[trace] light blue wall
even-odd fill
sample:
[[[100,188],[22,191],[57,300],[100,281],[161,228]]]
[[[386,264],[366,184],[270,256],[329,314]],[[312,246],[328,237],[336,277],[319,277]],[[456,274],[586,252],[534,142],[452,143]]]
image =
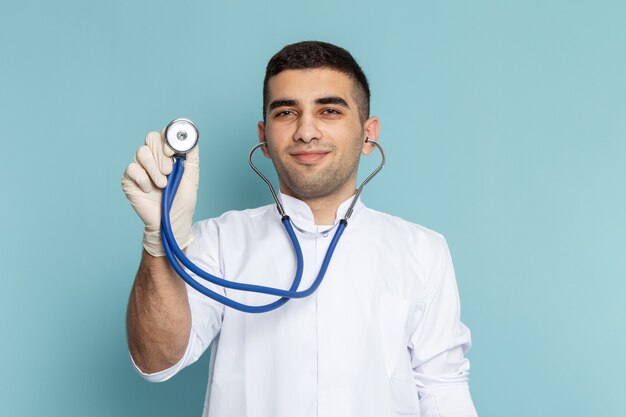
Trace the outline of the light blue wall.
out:
[[[204,138],[198,218],[269,202],[269,196],[245,164],[245,153],[256,140],[264,66],[271,55],[286,43],[308,39],[328,40],[350,49],[368,73],[373,89],[373,112],[382,119],[382,141],[388,154],[388,165],[363,196],[366,203],[442,232],[448,239],[455,262],[463,306],[463,318],[473,331],[471,390],[481,416],[626,416],[623,398],[626,357],[626,4],[618,1],[451,1],[443,2],[351,1],[113,1],[104,2],[23,0],[0,4],[0,139],[6,156],[0,168],[5,187],[1,200],[0,359],[0,416],[200,416],[205,388],[207,357],[168,383],[152,386],[135,375],[127,357],[124,325],[125,305],[140,253],[141,226],[119,188],[121,175],[147,130],[160,128],[173,117],[186,116],[196,120]]]

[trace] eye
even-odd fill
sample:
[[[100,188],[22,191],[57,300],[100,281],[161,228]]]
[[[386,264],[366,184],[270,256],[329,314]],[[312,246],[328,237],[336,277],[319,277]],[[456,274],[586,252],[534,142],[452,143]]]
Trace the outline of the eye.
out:
[[[293,111],[289,110],[282,110],[277,112],[276,112],[273,117],[276,118],[284,118],[294,116],[295,114]]]
[[[341,115],[342,113],[338,110],[334,108],[327,108],[322,111],[322,114],[326,115],[333,116]]]

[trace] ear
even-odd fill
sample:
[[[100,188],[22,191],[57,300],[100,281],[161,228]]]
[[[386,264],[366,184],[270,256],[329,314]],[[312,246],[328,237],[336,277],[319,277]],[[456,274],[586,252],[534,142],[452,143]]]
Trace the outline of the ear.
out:
[[[267,142],[267,139],[265,133],[265,122],[261,121],[258,122],[257,131],[260,143],[261,142]],[[268,150],[267,145],[262,147],[261,148],[261,149],[263,153],[266,158],[270,159],[269,151]]]
[[[366,136],[363,140],[368,139],[371,141],[375,141],[379,138],[380,124],[379,120],[376,116],[372,116],[365,122],[364,127],[364,131]],[[362,148],[362,152],[364,155],[368,155],[374,150],[374,145],[364,142]]]

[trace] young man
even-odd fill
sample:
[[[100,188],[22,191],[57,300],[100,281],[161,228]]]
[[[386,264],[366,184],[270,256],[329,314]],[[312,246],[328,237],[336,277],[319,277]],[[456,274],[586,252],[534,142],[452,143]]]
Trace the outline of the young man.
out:
[[[128,349],[139,372],[150,381],[164,381],[195,361],[213,342],[210,378],[203,415],[215,417],[291,417],[476,416],[467,385],[469,362],[463,357],[470,345],[470,332],[460,321],[457,287],[447,245],[441,235],[401,219],[369,209],[359,201],[333,257],[322,286],[310,297],[292,300],[279,309],[263,314],[247,314],[225,307],[187,287],[166,262],[159,237],[160,195],[172,166],[171,153],[158,132],[150,133],[123,177],[123,189],[145,224],[144,251],[128,306]],[[326,43],[302,42],[284,47],[268,63],[264,86],[263,121],[258,124],[259,140],[268,142],[263,153],[272,160],[279,177],[282,204],[293,221],[303,232],[297,231],[305,261],[302,288],[307,288],[316,276],[332,235],[320,233],[343,217],[355,193],[358,162],[361,154],[369,154],[379,133],[379,120],[369,116],[369,88],[365,76],[348,51]],[[207,272],[232,280],[288,289],[295,269],[293,251],[273,205],[227,214],[191,225],[198,181],[198,149],[187,156],[185,173],[172,210],[172,222],[177,241],[186,246],[186,255]],[[242,303],[257,305],[274,301],[276,297],[208,287]]]

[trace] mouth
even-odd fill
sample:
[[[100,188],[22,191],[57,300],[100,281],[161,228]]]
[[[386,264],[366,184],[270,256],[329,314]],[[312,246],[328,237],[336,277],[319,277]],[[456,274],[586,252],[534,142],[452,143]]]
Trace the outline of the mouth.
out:
[[[309,164],[317,162],[321,160],[330,153],[330,151],[322,150],[316,151],[318,150],[313,150],[309,151],[305,151],[293,152],[289,154],[296,159],[299,163]]]

